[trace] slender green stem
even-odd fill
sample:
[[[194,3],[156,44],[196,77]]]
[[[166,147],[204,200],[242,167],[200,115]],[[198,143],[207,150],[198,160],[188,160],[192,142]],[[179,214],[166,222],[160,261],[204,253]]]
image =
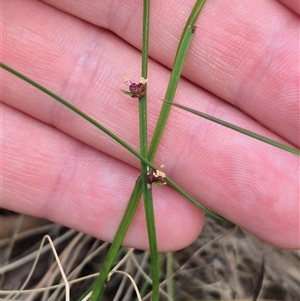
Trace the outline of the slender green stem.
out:
[[[148,164],[141,160],[141,179],[135,187],[141,192],[140,187],[142,187],[144,197],[145,209],[150,249],[152,272],[151,271],[152,279],[152,291],[153,301],[159,301],[159,281],[158,254],[153,209],[152,192],[148,188],[147,178]],[[94,287],[93,296],[95,295],[95,300],[97,300],[101,297],[106,279],[115,257],[125,235],[127,230],[124,232],[124,223],[118,232],[117,231],[118,240],[114,240],[109,251],[98,279]],[[147,158],[148,145],[147,142],[147,86],[146,84],[145,95],[139,98],[139,118],[140,140],[140,154],[143,158]],[[143,32],[142,53],[142,68],[141,72],[144,79],[147,79],[148,63],[149,28],[150,0],[144,0]],[[134,194],[129,203],[138,204],[140,196]],[[97,286],[101,288],[99,291],[96,291]]]
[[[101,271],[93,286],[93,291],[91,301],[96,301],[100,300],[104,292],[106,281],[108,280],[108,276],[115,259],[118,253],[120,247],[130,225],[139,203],[139,198],[133,197],[133,196],[142,194],[141,185],[135,185],[129,202],[123,217],[117,231],[108,253],[103,264]],[[142,181],[140,178],[136,182],[137,184]]]
[[[142,56],[142,62],[141,73],[143,78],[147,80],[148,74],[148,58],[149,36],[149,24],[150,4],[150,0],[144,0],[143,19],[143,23]],[[147,138],[147,84],[145,84],[146,88],[145,91],[145,95],[139,98],[139,120],[140,142],[140,153],[142,157],[147,158],[148,145]],[[145,162],[141,161],[141,173],[143,189],[144,199],[149,198],[149,192],[147,188],[147,179],[146,181],[147,174],[147,170],[148,166]]]
[[[147,84],[145,84],[145,95],[139,98],[139,122],[140,144],[140,155],[145,158],[147,158],[148,145],[147,138]],[[143,26],[143,30],[142,53],[142,68],[141,72],[143,78],[147,79],[148,63],[148,56],[149,34],[149,18],[150,0],[144,0],[144,7]],[[147,187],[147,181],[146,179],[147,175],[147,171],[148,165],[141,160],[141,173],[143,189],[144,198],[146,199],[149,195]]]
[[[189,195],[182,189],[173,181],[170,178],[166,177],[165,179],[167,183],[175,189],[187,199],[193,204],[200,209],[214,218],[224,222],[224,221],[227,222],[229,221],[225,219],[221,216],[213,212],[199,203]]]
[[[1,62],[0,63],[0,67],[1,67],[6,70],[15,75],[23,80],[56,100],[66,107],[68,108],[95,126],[106,134],[126,149],[130,152],[136,157],[143,161],[147,164],[151,166],[151,163],[143,157],[135,150],[125,142],[113,133],[91,117],[68,102],[51,91],[34,81],[10,67],[5,64]]]
[[[159,301],[159,265],[158,258],[159,258],[157,246],[154,212],[152,194],[152,190],[148,189],[147,174],[149,166],[142,161],[141,162],[141,172],[144,200],[144,204],[147,227],[151,261],[152,292],[152,301]],[[146,79],[148,78],[148,61],[149,39],[150,6],[150,0],[144,0],[143,19],[143,30],[142,53],[142,77]],[[139,113],[140,145],[140,155],[147,158],[148,147],[147,138],[147,90],[146,88],[145,95],[139,99]]]
[[[165,95],[165,99],[171,102],[174,98],[180,78],[181,74],[188,50],[194,34],[194,25],[205,2],[205,0],[198,0],[194,6],[186,24],[182,35],[179,44],[173,66],[167,90]],[[168,104],[164,103],[161,110],[155,130],[153,136],[150,146],[148,154],[149,161],[153,161],[156,152],[164,129],[169,115],[170,109],[171,108]]]
[[[182,105],[175,103],[170,102],[165,100],[164,102],[170,105],[172,105],[194,114],[211,121],[241,133],[250,137],[271,145],[297,155],[299,156],[300,155],[300,151],[299,150],[283,144],[263,136],[256,133],[243,128],[222,120],[215,117],[198,111]]]

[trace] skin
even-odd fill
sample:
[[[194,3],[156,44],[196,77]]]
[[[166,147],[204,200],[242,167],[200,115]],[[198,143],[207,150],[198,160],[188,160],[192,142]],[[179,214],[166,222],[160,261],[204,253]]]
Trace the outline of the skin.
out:
[[[139,161],[92,126],[53,100],[1,69],[2,166],[1,207],[34,216],[43,217],[108,241],[112,240],[139,173]],[[220,118],[288,145],[299,146],[299,4],[291,0],[272,1],[208,0],[197,22],[194,37],[175,99],[179,103]],[[123,82],[123,76],[129,74],[135,83],[140,80],[142,1],[108,1],[50,0],[46,1],[2,0],[2,61],[40,83],[78,107],[138,149],[138,102],[120,91],[128,88]],[[155,161],[156,166],[165,165],[164,172],[202,204],[271,244],[284,248],[299,248],[299,157],[260,142],[173,107]],[[151,137],[164,95],[176,49],[183,27],[194,2],[189,0],[153,1],[151,7],[150,52],[148,94],[149,136]],[[201,231],[204,223],[204,214],[167,186],[153,188],[159,250],[164,251],[176,250],[191,244]],[[125,245],[147,250],[148,244],[142,201],[125,240]]]

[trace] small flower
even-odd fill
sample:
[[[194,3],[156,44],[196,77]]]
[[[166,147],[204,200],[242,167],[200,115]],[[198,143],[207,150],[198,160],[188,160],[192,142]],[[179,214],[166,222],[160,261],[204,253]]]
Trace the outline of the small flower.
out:
[[[124,83],[128,85],[130,91],[128,91],[122,90],[123,93],[127,95],[129,95],[133,98],[139,98],[145,95],[145,90],[146,86],[145,86],[148,80],[149,79],[144,79],[142,76],[139,83],[135,83],[131,81],[130,76],[126,75],[124,78]]]
[[[148,183],[152,184],[153,183],[157,185],[158,186],[162,186],[167,184],[165,178],[166,178],[166,174],[163,172],[159,170],[155,170],[151,168],[148,173],[147,178]]]

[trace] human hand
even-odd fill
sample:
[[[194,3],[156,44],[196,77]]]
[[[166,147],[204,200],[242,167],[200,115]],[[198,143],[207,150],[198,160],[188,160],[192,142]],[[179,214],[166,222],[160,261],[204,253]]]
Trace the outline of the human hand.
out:
[[[1,71],[2,79],[2,207],[27,214],[46,218],[108,241],[112,240],[124,211],[139,171],[139,161],[101,132],[53,100],[5,71]],[[91,116],[131,145],[138,149],[138,101],[121,93],[123,76],[127,74],[138,81],[140,77],[142,10],[142,1],[43,1],[2,0],[3,15],[2,61],[61,96]],[[299,146],[299,63],[299,22],[296,1],[280,0],[291,8],[287,8],[278,1],[221,1],[207,1],[196,25],[195,34],[175,100],[182,104],[225,120],[283,143]],[[266,241],[284,248],[299,248],[299,161],[298,157],[172,107],[171,113],[155,161],[156,165],[164,164],[166,174],[202,204]],[[179,38],[194,1],[153,1],[151,9],[150,52],[148,95],[149,137],[152,135],[167,85]],[[154,188],[154,200],[158,245],[161,251],[176,250],[188,245],[200,234],[204,221],[204,214],[175,192],[170,186]],[[124,243],[137,248],[147,248],[148,244],[143,207],[141,202]]]

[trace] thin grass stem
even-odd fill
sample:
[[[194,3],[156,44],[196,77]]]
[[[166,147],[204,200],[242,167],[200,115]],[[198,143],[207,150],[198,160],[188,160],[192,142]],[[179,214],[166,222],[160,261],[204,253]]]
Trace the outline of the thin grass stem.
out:
[[[159,255],[158,253],[154,212],[153,204],[152,191],[147,180],[147,174],[149,169],[148,165],[141,161],[141,173],[143,190],[144,200],[144,205],[146,220],[151,260],[152,295],[152,301],[159,301]],[[143,29],[142,52],[142,77],[146,79],[148,78],[148,63],[149,41],[150,8],[150,0],[144,0],[143,19]],[[145,95],[140,98],[139,103],[139,108],[140,148],[140,152],[143,157],[147,158],[148,147],[147,128],[147,88],[145,91]]]
[[[109,273],[117,255],[120,247],[130,225],[133,217],[135,213],[139,202],[138,198],[131,197],[117,231],[113,241],[104,262],[100,273],[93,285],[93,290],[91,298],[91,301],[96,301],[100,300],[103,295],[106,283],[109,279],[108,278]],[[132,195],[140,195],[142,191],[141,192],[142,185],[135,185],[133,190]],[[137,182],[141,181],[140,177]]]
[[[241,133],[250,137],[258,140],[268,144],[286,151],[297,155],[300,156],[300,152],[299,150],[283,144],[279,142],[273,140],[269,138],[263,136],[256,133],[243,128],[222,120],[213,116],[209,115],[188,107],[175,103],[170,102],[166,100],[163,101],[166,103],[175,106],[181,109],[201,117],[216,123],[233,130]]]
[[[164,100],[165,99],[171,102],[173,101],[175,95],[182,71],[188,50],[190,46],[194,33],[194,25],[203,7],[205,0],[198,0],[194,6],[189,17],[184,29],[179,43],[174,62],[169,82],[165,96]],[[148,154],[149,161],[153,161],[155,155],[164,129],[168,118],[171,107],[164,103],[161,110],[157,123],[150,146]]]

